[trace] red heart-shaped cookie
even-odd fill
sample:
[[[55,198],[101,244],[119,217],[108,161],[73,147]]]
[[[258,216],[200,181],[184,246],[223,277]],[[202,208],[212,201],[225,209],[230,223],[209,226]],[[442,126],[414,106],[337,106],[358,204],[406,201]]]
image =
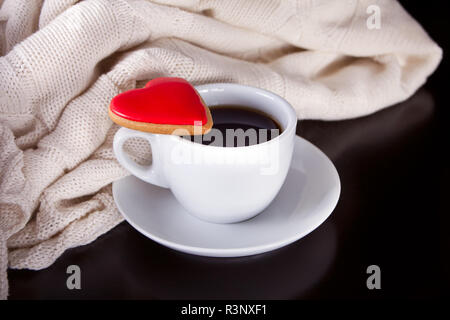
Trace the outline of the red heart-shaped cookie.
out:
[[[135,130],[163,134],[171,134],[184,135],[188,132],[190,135],[207,133],[211,128],[213,123],[209,109],[193,86],[187,81],[181,78],[169,77],[161,77],[149,81],[144,88],[131,90],[122,93],[114,97],[111,101],[109,111],[110,118],[116,123],[120,125]],[[185,129],[180,131],[175,129]]]

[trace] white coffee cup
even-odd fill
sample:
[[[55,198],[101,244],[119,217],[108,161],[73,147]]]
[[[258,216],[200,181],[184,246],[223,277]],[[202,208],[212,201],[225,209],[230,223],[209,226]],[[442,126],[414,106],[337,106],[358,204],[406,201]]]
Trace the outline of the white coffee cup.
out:
[[[249,219],[264,210],[276,196],[286,177],[292,157],[297,120],[294,109],[287,101],[275,94],[265,90],[248,86],[226,83],[217,83],[197,86],[197,90],[207,105],[211,108],[218,105],[236,105],[245,106],[261,111],[275,119],[280,125],[282,130],[280,135],[266,142],[244,147],[225,147],[202,145],[174,135],[164,135],[147,133],[124,128],[119,129],[114,138],[113,149],[120,164],[141,180],[165,188],[170,188],[175,197],[188,212],[205,221],[217,223],[232,223]],[[148,166],[139,165],[130,159],[123,149],[124,142],[131,137],[145,138],[150,144],[152,151],[152,164]]]

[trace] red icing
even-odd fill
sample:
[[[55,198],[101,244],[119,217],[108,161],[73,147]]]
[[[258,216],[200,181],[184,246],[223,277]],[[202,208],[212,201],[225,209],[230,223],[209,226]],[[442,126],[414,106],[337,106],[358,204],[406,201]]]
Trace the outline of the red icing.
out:
[[[206,124],[208,120],[206,114],[205,107],[194,87],[188,82],[182,78],[166,77],[161,77],[148,82],[144,88],[127,91],[114,97],[111,102],[110,108],[113,113],[123,118],[134,121],[140,122],[160,124],[185,125],[194,125],[194,121],[201,121],[202,125]]]

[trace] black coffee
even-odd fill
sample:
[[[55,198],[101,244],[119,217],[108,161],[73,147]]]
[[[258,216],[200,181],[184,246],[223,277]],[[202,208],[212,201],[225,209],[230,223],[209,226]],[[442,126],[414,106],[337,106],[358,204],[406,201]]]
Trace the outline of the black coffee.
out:
[[[233,147],[248,146],[268,141],[281,134],[281,126],[273,119],[262,112],[244,106],[224,105],[210,107],[213,123],[211,131],[204,135],[200,136],[193,136],[183,137],[195,142],[207,145],[226,147]]]

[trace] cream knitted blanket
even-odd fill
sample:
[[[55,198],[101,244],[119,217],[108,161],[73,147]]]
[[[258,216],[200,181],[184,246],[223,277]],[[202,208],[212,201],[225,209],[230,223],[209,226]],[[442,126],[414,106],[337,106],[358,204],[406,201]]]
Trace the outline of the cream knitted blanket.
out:
[[[236,82],[268,89],[286,98],[295,108],[299,118],[334,120],[366,115],[410,97],[434,70],[441,59],[441,50],[395,0],[284,0],[233,0],[219,1],[197,0],[84,0],[0,0],[0,298],[7,298],[7,268],[43,269],[49,266],[68,248],[87,244],[122,221],[111,196],[111,182],[129,174],[115,161],[111,148],[111,140],[117,127],[108,119],[107,110],[110,99],[118,93],[141,85],[149,79],[160,76],[181,76],[195,84],[214,82]],[[138,160],[149,159],[148,151],[137,141],[128,146]]]

